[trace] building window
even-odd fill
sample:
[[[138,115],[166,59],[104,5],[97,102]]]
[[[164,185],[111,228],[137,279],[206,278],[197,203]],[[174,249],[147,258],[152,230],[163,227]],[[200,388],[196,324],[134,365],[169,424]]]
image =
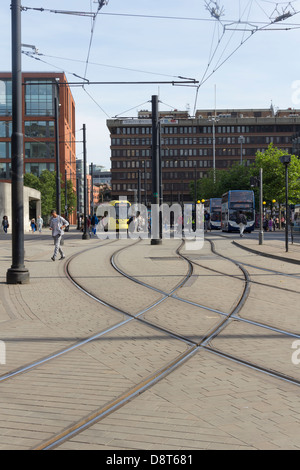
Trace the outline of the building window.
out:
[[[9,163],[0,163],[0,179],[11,179],[11,164]]]
[[[11,115],[12,113],[12,81],[10,80],[0,80],[0,115],[4,116]]]
[[[45,115],[54,116],[54,106],[55,88],[55,84],[53,81],[39,80],[27,80],[25,88],[25,115]]]
[[[25,121],[25,137],[44,138],[49,138],[47,137],[54,138],[55,134],[54,121]]]
[[[25,173],[31,173],[39,177],[42,173],[43,171],[47,170],[53,172],[55,171],[55,164],[53,163],[26,163],[25,166]]]
[[[0,121],[0,137],[3,138],[10,138],[12,133],[12,122],[10,121]]]
[[[36,159],[45,158],[55,158],[55,143],[47,142],[31,142],[33,143],[26,142],[25,145],[25,158],[32,158]]]
[[[9,142],[0,142],[0,159],[4,159],[11,158],[11,143]]]

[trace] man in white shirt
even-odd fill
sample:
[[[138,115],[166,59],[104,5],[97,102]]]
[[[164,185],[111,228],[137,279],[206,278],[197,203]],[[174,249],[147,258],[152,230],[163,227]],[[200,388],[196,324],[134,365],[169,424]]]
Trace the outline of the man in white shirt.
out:
[[[52,216],[50,220],[50,230],[52,230],[52,236],[54,239],[55,246],[53,255],[51,258],[54,262],[56,258],[58,253],[59,252],[61,256],[60,260],[64,259],[66,257],[65,256],[60,246],[61,241],[61,237],[63,233],[64,228],[69,225],[68,221],[67,221],[62,217],[58,215],[57,216],[56,210],[52,210],[51,215]]]

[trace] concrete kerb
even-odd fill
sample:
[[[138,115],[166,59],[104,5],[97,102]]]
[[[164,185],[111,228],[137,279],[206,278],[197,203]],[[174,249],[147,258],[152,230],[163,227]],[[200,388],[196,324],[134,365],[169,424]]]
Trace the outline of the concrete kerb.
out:
[[[276,255],[269,253],[263,252],[262,250],[250,248],[249,246],[246,246],[241,243],[234,241],[232,241],[233,244],[238,247],[255,254],[265,257],[275,259],[286,262],[294,264],[300,265],[300,251],[299,254],[299,259],[288,258],[288,257]]]

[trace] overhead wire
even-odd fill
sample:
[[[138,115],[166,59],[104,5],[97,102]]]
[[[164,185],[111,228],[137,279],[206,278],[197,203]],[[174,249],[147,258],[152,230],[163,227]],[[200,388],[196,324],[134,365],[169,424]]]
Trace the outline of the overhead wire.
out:
[[[221,63],[220,61],[223,56],[225,52],[226,47],[223,52],[219,58],[212,72],[208,76],[207,74],[212,62],[212,60],[210,60],[209,64],[205,71],[199,84],[197,87],[194,106],[193,115],[195,116],[200,87],[223,65],[253,36],[253,34],[259,31],[266,31],[268,27],[275,23],[268,18],[270,22],[259,22],[264,25],[260,27],[256,26],[247,31],[251,33],[245,38],[246,28],[240,29],[244,33],[240,43]],[[242,14],[241,11],[241,2],[239,2],[240,16],[239,20],[233,23],[238,26],[242,24],[246,25],[250,25],[257,22],[249,22],[250,12],[253,5],[253,0],[250,0],[247,5]],[[219,47],[221,41],[218,41],[218,43],[211,59],[213,59],[216,54]],[[247,20],[242,22],[242,18],[248,8],[249,7]],[[228,25],[224,24],[224,29],[223,34],[221,39],[223,39],[225,35],[225,31],[229,31]],[[300,12],[295,11],[294,15]],[[236,27],[235,32],[239,31]],[[213,20],[216,21],[221,22],[220,20]],[[276,2],[269,2],[274,4]],[[231,39],[230,39],[227,45],[228,45]],[[225,23],[224,20],[221,21]]]
[[[223,25],[223,32],[220,37],[218,29],[218,41],[214,52],[212,52],[213,42],[211,46],[209,63],[197,88],[194,111],[195,112],[198,95],[200,87],[228,60],[229,60],[236,51],[252,37],[255,32],[262,31],[279,30],[298,29],[300,25],[292,23],[285,22],[286,28],[281,27],[271,28],[275,21],[270,21],[270,16],[267,21],[255,21],[249,22],[250,11],[254,0],[250,0],[242,15],[241,12],[241,0],[239,0],[239,8],[240,12],[238,21],[218,18],[218,28]],[[97,12],[86,12],[46,9],[42,8],[22,7],[23,11],[32,10],[61,14],[77,15],[82,16],[87,16],[91,17],[91,23],[92,23],[90,40],[84,76],[84,80],[88,82],[86,78],[88,65],[92,64],[89,60],[96,22],[97,17],[104,3],[99,1]],[[177,20],[196,21],[216,21],[216,18],[201,18],[177,16],[143,15],[124,13],[113,13],[101,11],[101,15],[141,18]],[[232,35],[218,60],[214,69],[208,76],[207,73],[225,35],[225,32],[230,30],[232,25],[235,25],[234,31]],[[243,34],[241,43],[221,62],[222,57],[223,57],[230,42],[235,32],[242,31]],[[262,0],[265,3],[276,5],[285,5],[294,4],[296,0],[289,2],[278,2]],[[242,21],[243,16],[248,6],[249,6],[247,21]],[[86,90],[85,91],[108,117],[108,115]],[[251,34],[245,38],[246,31]],[[155,74],[155,72],[150,72],[140,71],[144,73],[151,73]],[[293,16],[298,13],[294,9]],[[263,12],[267,15],[263,8],[260,7]],[[78,77],[78,75],[73,73],[73,75]],[[260,6],[256,0],[256,4]],[[102,64],[104,66],[110,66]],[[82,86],[84,90],[84,84]]]
[[[89,61],[89,65],[94,65],[96,66],[109,68],[127,71],[138,73],[148,74],[152,75],[161,76],[172,78],[181,78],[183,77],[179,75],[175,75],[160,73],[161,72],[148,71],[139,69],[135,69],[127,67],[113,65],[100,63]],[[86,63],[85,62],[84,60],[68,58],[63,57],[59,56],[55,56],[41,53],[36,54],[39,56],[52,58],[67,61],[82,63]]]

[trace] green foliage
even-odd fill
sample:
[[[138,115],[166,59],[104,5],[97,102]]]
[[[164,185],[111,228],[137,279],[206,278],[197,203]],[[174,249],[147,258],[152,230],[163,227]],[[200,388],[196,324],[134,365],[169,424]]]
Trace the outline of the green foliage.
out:
[[[280,162],[280,157],[286,154],[286,153],[270,144],[267,150],[263,153],[257,152],[255,163],[252,165],[251,170],[252,176],[258,176],[260,167],[263,169],[263,197],[266,202],[270,202],[273,198],[280,204],[285,204],[285,165]],[[296,204],[300,202],[300,161],[298,157],[292,154],[290,166],[288,166],[289,186],[289,203]]]
[[[50,214],[52,209],[56,208],[56,173],[46,170],[42,172],[40,177],[28,173],[24,175],[24,185],[40,191],[41,193],[41,199],[42,217],[47,220]],[[76,193],[73,188],[71,180],[67,180],[67,191],[68,213],[72,213],[76,207]],[[64,182],[61,178],[62,185],[61,194],[61,214],[65,214],[65,187]]]
[[[263,197],[265,201],[269,203],[274,199],[280,204],[285,204],[285,166],[280,162],[280,157],[286,154],[286,153],[270,144],[268,148],[264,153],[258,151],[254,163],[250,166],[236,164],[227,170],[216,170],[214,179],[214,170],[209,170],[207,178],[197,180],[197,199],[208,199],[214,197],[220,197],[226,192],[230,190],[247,190],[252,189],[250,185],[250,176],[259,176],[259,169],[263,168]],[[300,204],[300,161],[297,156],[292,155],[290,164],[288,169],[289,181],[289,204]],[[194,200],[194,182],[190,182],[191,195]],[[254,188],[257,205],[259,198],[259,188]]]
[[[229,190],[245,190],[250,189],[250,168],[239,164],[235,164],[228,170],[216,170],[214,179],[214,171],[210,170],[208,173],[208,177],[197,181],[197,199],[208,199],[214,197],[220,197]],[[190,186],[192,195],[194,199],[194,182],[191,182]]]

